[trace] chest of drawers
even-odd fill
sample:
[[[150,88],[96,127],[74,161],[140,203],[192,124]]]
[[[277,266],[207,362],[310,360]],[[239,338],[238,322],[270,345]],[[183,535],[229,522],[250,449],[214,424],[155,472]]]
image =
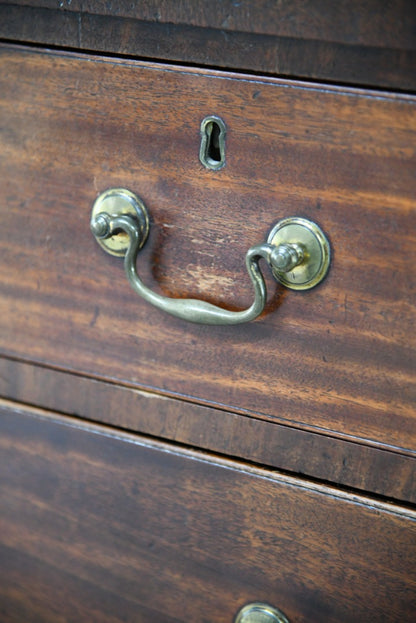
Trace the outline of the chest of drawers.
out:
[[[232,3],[227,8],[203,3],[119,3],[113,7],[99,3],[11,2],[0,5],[2,45],[0,49],[2,215],[0,273],[1,462],[3,483],[0,544],[2,553],[1,611],[4,621],[233,621],[242,606],[259,602],[280,608],[290,621],[412,621],[415,607],[415,271],[415,157],[416,105],[413,82],[414,48],[410,33],[414,10],[405,1],[389,8],[390,26],[380,28],[382,9],[370,6],[335,16],[321,1],[304,4]],[[264,312],[250,323],[222,326],[187,322],[152,306],[129,287],[121,258],[103,252],[89,229],[93,203],[109,189],[125,189],[141,198],[149,214],[149,236],[137,258],[137,272],[153,298],[189,307],[191,298],[236,313],[252,304],[254,292],[243,261],[248,248],[264,243],[274,225],[286,218],[307,219],[325,233],[330,253],[329,271],[317,287],[298,292],[277,283],[263,259],[259,265],[268,292]],[[246,623],[272,619],[270,612],[246,615]],[[302,248],[301,268],[310,260],[309,247]],[[372,14],[373,28],[362,26]]]

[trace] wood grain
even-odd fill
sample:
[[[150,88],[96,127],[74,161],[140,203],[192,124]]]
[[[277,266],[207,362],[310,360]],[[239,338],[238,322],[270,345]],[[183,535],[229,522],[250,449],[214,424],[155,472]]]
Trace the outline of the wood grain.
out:
[[[0,612],[4,623],[66,620],[112,622],[127,621],[166,623],[196,621],[211,623],[232,621],[237,609],[251,600],[264,600],[281,608],[296,623],[366,621],[413,622],[415,608],[416,580],[415,570],[416,518],[412,511],[338,493],[334,488],[306,486],[302,481],[193,453],[173,451],[169,447],[94,427],[84,427],[77,422],[15,410],[0,410],[0,454],[2,481],[0,524]]]
[[[159,59],[290,76],[356,84],[380,86],[414,91],[416,87],[415,71],[416,53],[415,37],[416,9],[413,0],[380,1],[340,0],[335,4],[329,0],[297,0],[274,2],[267,0],[238,2],[219,0],[209,3],[197,0],[129,2],[105,3],[97,0],[61,2],[50,0],[7,0],[0,3],[0,36],[11,40],[138,56],[142,58]]]
[[[55,9],[62,13],[84,13],[106,16],[113,16],[151,22],[177,24],[186,24],[198,27],[272,35],[277,34],[288,37],[306,38],[317,40],[321,38],[342,43],[355,43],[394,48],[400,46],[404,49],[415,49],[414,34],[412,30],[415,8],[414,3],[410,0],[396,0],[393,4],[387,0],[367,0],[365,4],[358,0],[339,0],[336,6],[329,0],[286,0],[276,3],[265,0],[247,1],[242,3],[231,0],[213,0],[208,4],[202,0],[145,0],[139,3],[133,3],[129,0],[119,0],[116,4],[104,3],[100,0],[71,0],[59,3],[54,0],[3,0],[3,4],[40,8]]]
[[[319,480],[409,503],[416,503],[415,457],[402,454],[389,448],[370,446],[281,425],[168,397],[11,360],[0,358],[0,395],[6,398],[105,424],[115,425],[124,429],[237,458]]]
[[[415,450],[415,195],[414,157],[416,110],[414,98],[245,77],[85,57],[11,49],[2,48],[0,84],[2,228],[0,234],[0,350],[4,355],[163,393],[304,429]],[[139,260],[139,272],[147,285],[168,296],[202,298],[230,308],[247,307],[253,297],[242,260],[250,245],[263,241],[275,221],[294,214],[318,221],[331,240],[333,260],[329,276],[321,286],[305,294],[279,290],[268,276],[270,296],[267,314],[257,322],[231,328],[195,326],[163,315],[138,298],[126,283],[121,261],[103,253],[89,231],[90,210],[95,197],[108,187],[126,186],[144,199],[152,218],[151,236]],[[227,166],[217,173],[205,170],[198,160],[200,120],[213,112],[223,117],[227,125]]]

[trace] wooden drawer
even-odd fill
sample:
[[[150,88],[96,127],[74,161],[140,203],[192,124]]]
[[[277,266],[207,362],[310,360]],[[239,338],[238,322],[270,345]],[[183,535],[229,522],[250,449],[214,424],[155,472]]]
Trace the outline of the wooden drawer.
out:
[[[163,66],[127,61],[5,47],[1,48],[1,174],[2,215],[0,269],[1,280],[0,351],[3,356],[168,395],[289,426],[411,454],[416,450],[414,417],[415,382],[415,193],[414,158],[416,107],[413,97]],[[263,242],[275,222],[290,215],[305,217],[319,223],[330,239],[333,260],[326,280],[315,289],[299,293],[280,289],[266,271],[269,297],[266,315],[254,322],[236,327],[210,327],[190,324],[163,314],[136,296],[126,281],[120,260],[102,253],[89,230],[91,207],[98,194],[107,188],[122,186],[134,191],[147,203],[152,223],[150,237],[139,258],[140,274],[151,288],[168,296],[201,298],[231,309],[248,307],[253,297],[243,258],[250,245]],[[204,168],[198,159],[201,119],[210,114],[218,114],[227,125],[226,166],[217,172]]]
[[[33,412],[3,404],[0,413],[0,470],[2,477],[0,520],[0,611],[3,622],[89,621],[188,622],[231,623],[237,610],[248,602],[259,600],[279,606],[292,623],[367,621],[411,622],[414,618],[416,587],[416,520],[415,512],[254,468],[131,436],[45,413]]]
[[[73,621],[107,623],[118,621],[232,623],[239,608],[257,600],[278,606],[291,621],[413,621],[416,603],[415,354],[415,144],[416,122],[414,88],[414,2],[341,2],[334,12],[325,0],[192,3],[2,0],[0,10],[0,70],[0,477],[0,619],[3,623]],[[254,297],[243,259],[249,246],[264,242],[276,221],[292,216],[311,219],[325,231],[331,247],[331,269],[322,284],[307,292],[292,292],[278,285],[262,261],[268,292],[266,311],[253,323],[228,327],[196,325],[165,315],[138,297],[127,283],[121,260],[103,253],[89,230],[91,209],[97,195],[119,186],[139,195],[150,212],[150,235],[137,261],[138,272],[152,291],[176,300],[193,297],[235,311],[249,306]],[[212,171],[199,162],[201,120],[215,114],[226,124],[225,166]],[[245,74],[208,70],[198,66],[241,69]],[[11,45],[12,40],[35,43],[29,47]],[[345,85],[341,87],[318,84],[317,79]],[[64,53],[62,46],[91,53]],[[171,65],[142,61],[165,58]],[[35,46],[56,45],[55,51]],[[352,88],[361,84],[378,90]]]
[[[238,69],[344,83],[362,84],[412,91],[416,89],[415,62],[415,30],[416,14],[413,0],[397,0],[390,2],[375,0],[340,0],[335,6],[326,0],[292,0],[288,2],[271,2],[267,0],[248,0],[242,4],[233,0],[165,2],[154,0],[133,3],[126,0],[120,0],[115,4],[107,4],[99,0],[70,0],[58,3],[54,0],[3,0],[0,4],[0,36],[7,39],[132,56]]]

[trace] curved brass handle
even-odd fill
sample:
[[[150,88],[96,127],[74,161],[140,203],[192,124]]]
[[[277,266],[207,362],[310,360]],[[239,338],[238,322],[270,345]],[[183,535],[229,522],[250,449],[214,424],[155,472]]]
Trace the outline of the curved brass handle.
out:
[[[201,300],[189,299],[175,299],[163,296],[148,288],[141,280],[136,269],[136,261],[138,253],[146,240],[149,229],[148,213],[143,203],[136,195],[125,189],[110,189],[99,196],[93,206],[91,222],[91,230],[99,244],[110,254],[124,256],[124,264],[126,275],[132,287],[142,298],[162,310],[172,315],[191,322],[215,325],[230,325],[251,321],[260,315],[264,309],[267,295],[264,279],[259,267],[260,258],[264,258],[271,268],[276,279],[292,289],[306,289],[312,287],[321,281],[328,270],[330,254],[328,242],[318,226],[304,219],[295,218],[281,220],[271,231],[267,242],[251,247],[246,254],[246,267],[254,289],[254,301],[248,309],[241,311],[230,311]]]
[[[277,608],[261,602],[256,602],[245,605],[238,613],[233,623],[289,623],[289,621],[285,615]]]

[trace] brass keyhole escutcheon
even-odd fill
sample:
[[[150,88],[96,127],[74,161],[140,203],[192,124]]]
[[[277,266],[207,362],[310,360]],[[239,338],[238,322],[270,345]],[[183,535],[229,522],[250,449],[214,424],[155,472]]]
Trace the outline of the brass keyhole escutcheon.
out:
[[[199,158],[202,164],[207,168],[213,170],[220,170],[225,164],[225,145],[226,127],[224,122],[219,116],[211,115],[203,119],[200,129],[201,139]]]

